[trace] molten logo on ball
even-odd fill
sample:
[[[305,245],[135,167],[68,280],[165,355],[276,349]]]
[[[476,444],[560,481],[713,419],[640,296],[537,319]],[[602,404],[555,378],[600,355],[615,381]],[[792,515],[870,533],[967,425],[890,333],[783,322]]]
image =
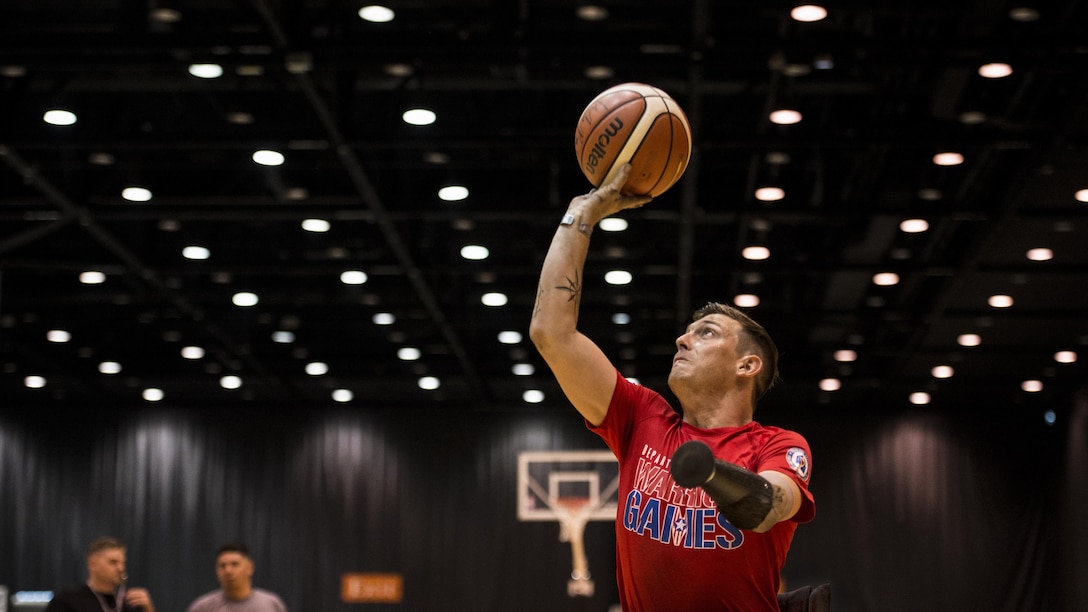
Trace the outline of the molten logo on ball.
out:
[[[586,171],[590,174],[595,175],[601,160],[608,156],[608,147],[613,138],[623,129],[624,124],[622,118],[616,117],[609,125],[605,126],[604,131],[597,139],[597,141],[592,148],[586,161]]]
[[[575,132],[575,147],[581,170],[595,187],[610,183],[624,164],[629,163],[633,167],[628,181],[622,188],[623,193],[655,197],[663,193],[679,180],[687,166],[691,151],[691,134],[687,118],[676,102],[662,90],[645,84],[629,83],[610,88],[596,96],[582,112]]]

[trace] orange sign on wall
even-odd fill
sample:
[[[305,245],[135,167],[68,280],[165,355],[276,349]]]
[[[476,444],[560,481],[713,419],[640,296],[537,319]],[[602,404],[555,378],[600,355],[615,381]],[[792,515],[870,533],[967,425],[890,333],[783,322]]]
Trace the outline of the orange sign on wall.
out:
[[[403,596],[403,575],[393,573],[344,573],[342,577],[342,601],[349,603],[401,603]]]

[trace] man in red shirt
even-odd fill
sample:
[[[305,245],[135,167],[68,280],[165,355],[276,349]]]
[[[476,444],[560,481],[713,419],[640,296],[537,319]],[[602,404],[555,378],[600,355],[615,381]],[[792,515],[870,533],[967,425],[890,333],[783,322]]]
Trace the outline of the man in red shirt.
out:
[[[678,340],[668,384],[682,406],[681,415],[658,394],[624,379],[596,344],[577,330],[583,271],[593,227],[602,219],[649,202],[649,197],[624,195],[619,191],[631,170],[627,166],[609,185],[573,199],[555,234],[543,266],[529,333],[569,400],[617,457],[621,468],[617,524],[617,577],[623,609],[628,612],[779,610],[776,598],[781,572],[797,524],[813,519],[815,506],[807,487],[811,473],[809,444],[797,433],[761,425],[753,420],[756,402],[776,381],[778,352],[768,333],[757,323],[735,308],[711,303],[696,313],[692,323]],[[714,463],[705,479],[687,483],[690,460],[682,465],[677,449],[693,441],[704,445]],[[687,486],[678,485],[673,476],[673,456],[677,462]]]

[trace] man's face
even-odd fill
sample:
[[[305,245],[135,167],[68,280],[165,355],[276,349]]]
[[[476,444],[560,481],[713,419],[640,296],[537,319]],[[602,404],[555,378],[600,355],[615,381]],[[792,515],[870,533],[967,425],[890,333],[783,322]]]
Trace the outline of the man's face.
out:
[[[98,551],[88,557],[88,569],[90,577],[97,583],[106,584],[112,584],[115,588],[121,584],[125,577],[125,548],[111,548]]]
[[[738,360],[741,356],[737,353],[738,335],[740,324],[735,320],[724,315],[715,313],[693,322],[676,341],[677,351],[675,355],[669,377],[670,386],[677,384],[702,386],[704,384],[714,384],[729,380],[736,370]]]
[[[249,584],[253,573],[253,565],[251,560],[243,554],[236,552],[224,552],[218,556],[216,566],[216,574],[222,588],[227,592]]]

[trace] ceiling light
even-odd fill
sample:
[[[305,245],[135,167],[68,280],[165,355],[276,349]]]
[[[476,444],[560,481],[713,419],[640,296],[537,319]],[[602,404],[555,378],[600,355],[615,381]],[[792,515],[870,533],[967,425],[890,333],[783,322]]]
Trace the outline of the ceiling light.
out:
[[[235,111],[227,114],[226,119],[228,122],[236,125],[248,125],[254,123],[254,115],[247,112]]]
[[[68,343],[71,339],[71,334],[64,330],[55,329],[57,330],[47,330],[46,337],[49,342],[58,343]]]
[[[977,334],[962,334],[957,337],[957,343],[962,346],[967,347],[973,347],[981,345],[981,337]]]
[[[978,111],[967,111],[960,114],[959,118],[960,122],[966,125],[977,125],[983,123],[988,119],[985,113]]]
[[[220,378],[220,386],[225,389],[239,389],[242,385],[242,381],[240,377],[232,375],[228,375]]]
[[[923,219],[908,219],[901,222],[899,228],[905,233],[919,233],[927,231],[929,227],[929,225],[927,221]]]
[[[950,366],[944,365],[934,367],[931,371],[931,374],[934,378],[945,379],[952,377],[954,373],[954,369]]]
[[[632,274],[630,272],[622,270],[613,270],[606,273],[604,278],[607,283],[613,285],[625,285],[632,282],[633,278]]]
[[[589,4],[580,6],[576,10],[576,14],[578,18],[587,21],[603,21],[609,17],[609,13],[606,8],[598,5]]]
[[[910,394],[909,399],[910,403],[916,405],[924,405],[930,403],[931,399],[929,394],[924,392],[915,392]]]
[[[1013,306],[1013,297],[1006,295],[991,295],[987,301],[990,306],[996,308],[1007,308]]]
[[[624,219],[615,217],[609,217],[602,220],[598,223],[598,227],[604,231],[611,232],[618,232],[627,230],[629,226],[628,222]]]
[[[979,67],[978,72],[979,75],[985,78],[991,78],[993,79],[1006,77],[1012,74],[1013,71],[1010,65],[1003,63],[988,63]]]
[[[410,109],[404,112],[402,116],[403,121],[411,125],[422,126],[433,124],[436,120],[436,115],[432,110],[418,109]]]
[[[745,259],[756,261],[765,260],[769,258],[770,252],[767,247],[759,246],[751,246],[743,248],[742,255]]]
[[[148,189],[141,187],[127,187],[122,190],[121,194],[124,199],[135,202],[146,202],[152,200],[152,193]]]
[[[827,11],[824,7],[816,5],[800,5],[792,9],[790,13],[792,19],[801,22],[813,22],[823,20],[827,15]]]
[[[0,67],[0,76],[11,78],[18,78],[26,75],[26,67],[19,65],[5,65]]]
[[[832,56],[827,54],[822,54],[815,57],[812,65],[818,70],[829,70],[834,68],[834,61]]]
[[[502,306],[508,303],[508,298],[504,293],[492,292],[491,293],[487,293],[482,296],[481,301],[485,306]]]
[[[419,379],[417,384],[421,389],[428,390],[432,390],[436,389],[440,386],[440,382],[438,378],[431,376],[427,376]]]
[[[95,152],[88,155],[88,162],[93,165],[102,166],[107,166],[112,165],[116,162],[114,156],[108,153],[102,152]]]
[[[111,375],[116,374],[121,372],[122,368],[121,364],[111,361],[100,362],[98,369],[101,374]]]
[[[394,11],[387,7],[379,5],[368,5],[359,9],[358,13],[359,17],[366,21],[374,23],[385,23],[393,21],[395,17]]]
[[[289,344],[294,342],[296,338],[293,332],[285,330],[277,330],[272,333],[272,338],[273,342],[283,344]]]
[[[332,225],[326,220],[322,219],[305,219],[301,225],[302,229],[309,232],[318,233],[328,232]]]
[[[1059,363],[1068,364],[1076,362],[1078,357],[1076,352],[1072,351],[1060,351],[1054,354],[1054,360]]]
[[[465,199],[469,196],[469,191],[467,187],[459,185],[452,185],[441,188],[438,192],[438,197],[444,201],[460,201]]]
[[[252,154],[253,161],[261,165],[270,166],[278,166],[284,164],[285,158],[283,154],[277,151],[271,150],[258,150]]]
[[[516,331],[507,330],[499,333],[498,335],[498,339],[500,343],[511,345],[520,343],[523,339],[522,334]]]
[[[397,350],[397,358],[403,361],[414,361],[420,359],[422,355],[421,351],[417,348],[413,347],[403,347]]]
[[[320,376],[325,374],[330,370],[327,364],[323,362],[310,362],[305,365],[304,368],[305,373],[312,376]]]
[[[535,373],[535,368],[532,364],[526,363],[517,363],[512,368],[512,374],[519,376],[527,376],[531,375]]]
[[[182,254],[186,259],[195,260],[205,260],[210,258],[210,250],[206,247],[190,245],[183,248]]]
[[[879,286],[892,286],[898,284],[900,279],[896,273],[890,272],[882,272],[874,275],[872,281],[875,284]]]
[[[78,121],[76,115],[71,111],[59,109],[53,109],[45,112],[42,120],[49,124],[59,126],[66,126],[75,124]]]
[[[479,245],[467,245],[461,248],[460,255],[467,260],[478,261],[487,259],[489,256],[489,251],[486,247]]]
[[[841,349],[835,351],[833,355],[833,359],[838,362],[851,362],[856,361],[857,357],[856,351],[848,349]]]
[[[615,72],[613,68],[609,66],[598,65],[587,67],[584,71],[584,77],[595,80],[604,80],[614,78]]]
[[[1044,421],[1049,425],[1053,425],[1056,421],[1056,413],[1052,410],[1046,410],[1044,413]]]
[[[395,77],[406,77],[414,74],[414,69],[410,64],[402,63],[393,63],[391,64],[386,64],[383,68],[383,70],[387,75]]]
[[[839,390],[841,387],[841,380],[834,378],[826,378],[819,381],[819,388],[824,391],[830,392]]]
[[[612,322],[617,325],[625,325],[629,324],[631,320],[631,316],[627,313],[622,312],[613,314],[612,318]]]
[[[396,319],[392,313],[375,313],[372,318],[372,322],[378,325],[390,325],[394,323]]]
[[[1021,389],[1026,392],[1032,393],[1036,393],[1042,391],[1043,387],[1043,383],[1039,380],[1026,380],[1021,383]]]
[[[203,358],[205,354],[205,350],[203,348],[196,346],[186,346],[181,349],[181,356],[185,359],[194,360]]]
[[[543,392],[539,390],[531,389],[533,390],[527,390],[523,393],[522,397],[525,402],[534,404],[539,403],[543,401],[545,397]]]
[[[44,377],[35,375],[30,375],[25,377],[24,378],[24,386],[34,389],[43,388],[46,384],[46,380]]]
[[[188,72],[195,77],[207,79],[213,79],[222,76],[223,72],[223,67],[217,64],[209,63],[207,64],[193,64],[188,67]]]
[[[758,306],[760,302],[759,296],[752,294],[739,294],[734,297],[733,302],[735,306],[745,308],[752,308]]]
[[[755,190],[755,198],[761,201],[777,201],[784,198],[784,190],[777,187],[763,187]]]
[[[331,398],[335,401],[339,403],[346,403],[351,401],[354,397],[354,395],[352,391],[345,389],[334,389],[331,394]]]
[[[1088,203],[1088,189],[1081,189],[1076,192],[1074,196],[1077,201],[1082,202]]]
[[[232,296],[232,303],[237,306],[244,307],[250,307],[255,305],[258,303],[259,299],[257,295],[251,292],[238,292]]]
[[[87,271],[80,274],[79,281],[84,284],[102,284],[106,279],[106,275],[99,271]]]
[[[1009,13],[1009,17],[1015,21],[1022,22],[1029,22],[1036,21],[1040,15],[1036,9],[1028,7],[1013,7]]]
[[[790,109],[779,109],[770,113],[769,118],[772,123],[783,125],[791,125],[799,123],[802,119],[802,114],[798,111]]]
[[[1029,260],[1036,261],[1047,261],[1053,259],[1053,251],[1048,248],[1034,248],[1029,250],[1028,250],[1026,255]]]
[[[950,166],[959,165],[964,162],[964,158],[962,154],[955,152],[944,152],[934,155],[933,160],[934,164],[942,166]]]
[[[164,397],[164,393],[161,389],[155,388],[145,388],[142,393],[142,397],[145,401],[152,402],[156,402],[161,401]]]
[[[343,284],[350,285],[360,285],[366,283],[368,279],[368,275],[365,272],[357,270],[350,270],[341,272],[340,279]]]

